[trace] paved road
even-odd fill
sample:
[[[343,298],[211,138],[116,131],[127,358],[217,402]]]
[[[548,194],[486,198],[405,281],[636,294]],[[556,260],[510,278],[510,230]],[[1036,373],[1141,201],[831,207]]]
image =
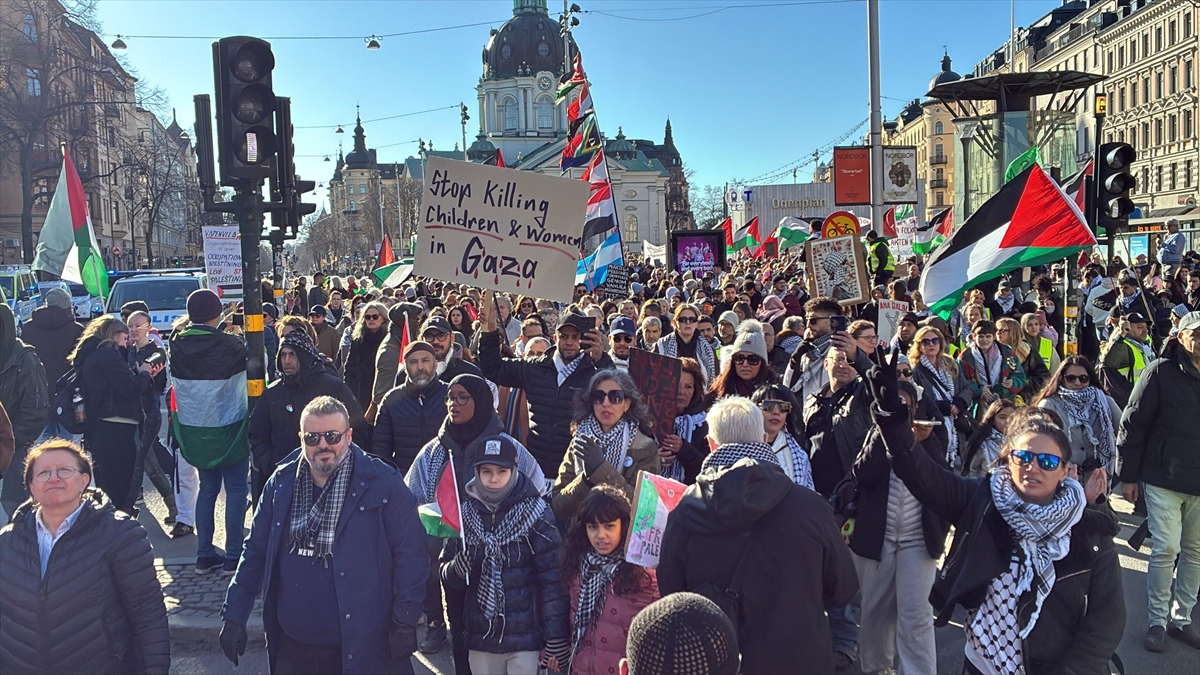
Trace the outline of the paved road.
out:
[[[235,668],[218,650],[197,651],[193,650],[180,651],[176,650],[172,655],[171,673],[178,675],[208,675],[212,674],[257,675],[268,675],[267,657],[264,649],[248,650],[239,660],[239,666]],[[444,648],[432,661],[424,655],[419,655],[413,659],[414,670],[417,675],[449,675],[453,672],[448,648]]]

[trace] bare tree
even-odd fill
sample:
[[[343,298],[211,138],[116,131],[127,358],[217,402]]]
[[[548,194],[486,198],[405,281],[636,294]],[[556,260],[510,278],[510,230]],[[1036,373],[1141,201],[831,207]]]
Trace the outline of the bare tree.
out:
[[[691,204],[694,214],[697,229],[710,229],[718,225],[723,220],[724,206],[724,191],[721,185],[704,185],[691,192]]]
[[[182,233],[186,226],[187,209],[184,202],[189,188],[183,173],[184,156],[179,139],[172,139],[157,118],[149,110],[139,110],[146,123],[139,126],[134,136],[125,140],[121,149],[121,161],[128,175],[125,192],[130,224],[142,222],[146,258],[153,266],[154,252],[154,236],[157,229],[165,224],[175,224]]]

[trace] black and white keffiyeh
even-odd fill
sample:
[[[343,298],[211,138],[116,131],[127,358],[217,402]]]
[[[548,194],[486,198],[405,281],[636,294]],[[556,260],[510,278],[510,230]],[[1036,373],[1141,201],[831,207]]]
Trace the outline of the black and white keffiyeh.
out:
[[[312,550],[314,560],[320,559],[327,569],[332,553],[337,523],[346,498],[353,468],[354,452],[352,447],[327,481],[325,489],[315,503],[312,495],[314,486],[308,461],[303,458],[297,462],[297,472],[292,494],[290,525],[290,551]]]
[[[572,644],[572,655],[576,651],[588,632],[594,629],[603,612],[608,593],[616,573],[623,559],[623,551],[615,551],[608,555],[602,555],[590,549],[579,563],[579,592],[574,614]]]
[[[767,443],[733,443],[720,446],[703,460],[701,473],[714,472],[722,468],[731,466],[742,458],[749,458],[761,463],[773,464],[778,465],[778,460],[774,452]]]
[[[490,627],[485,637],[495,634],[503,641],[505,604],[502,577],[502,570],[508,559],[506,550],[509,544],[522,539],[527,541],[533,527],[546,508],[546,500],[536,496],[530,496],[513,505],[495,524],[491,531],[486,531],[479,511],[488,511],[487,506],[475,499],[469,499],[462,506],[464,547],[470,558],[482,560],[478,594],[479,605]]]
[[[581,353],[574,359],[568,363],[564,362],[557,348],[553,355],[552,360],[556,368],[557,374],[557,384],[560,386],[572,375],[582,362],[586,355]]]
[[[985,378],[983,383],[990,387],[1000,382],[1003,360],[1001,351],[994,340],[985,354],[973,343],[969,351],[977,366],[977,373]]]
[[[1015,304],[1016,299],[1016,295],[1011,292],[1006,296],[998,291],[993,298],[1004,314],[1010,312]]]
[[[700,364],[705,377],[705,383],[711,383],[715,378],[717,374],[716,356],[711,345],[701,335],[697,334],[692,337],[696,345],[695,353],[696,359]],[[678,336],[674,333],[659,339],[655,346],[658,353],[674,358],[678,358]]]
[[[1066,421],[1068,428],[1082,427],[1087,438],[1096,450],[1096,456],[1101,465],[1107,467],[1116,454],[1114,425],[1106,395],[1095,387],[1089,386],[1077,391],[1058,388],[1058,396],[1067,415]]]
[[[930,387],[936,400],[948,402],[952,402],[956,393],[955,380],[949,373],[940,369],[923,354],[920,358],[920,365],[924,366],[934,377],[934,386]],[[947,415],[942,418],[948,432],[948,443],[946,451],[946,459],[950,466],[956,466],[960,455],[959,441],[952,416]]]
[[[690,415],[686,414],[677,416],[674,421],[674,433],[686,442],[693,443],[692,436],[696,429],[700,427],[706,420],[706,410]],[[660,475],[667,478],[681,482],[686,480],[685,468],[677,457],[668,465],[660,467]]]
[[[996,465],[1005,442],[1008,439],[993,426],[989,430],[988,434],[981,443],[979,451],[983,453],[985,460],[985,466],[989,469]]]
[[[1016,548],[1009,569],[991,582],[987,590],[984,601],[969,621],[967,636],[975,653],[989,660],[1000,675],[1015,675],[1024,671],[1020,645],[1035,626],[1044,601],[1052,590],[1056,577],[1054,562],[1063,559],[1069,553],[1071,528],[1081,519],[1086,503],[1083,487],[1071,477],[1064,480],[1052,503],[1044,506],[1024,501],[1016,492],[1011,471],[1007,465],[1001,465],[992,474],[990,481],[993,504],[1012,530]],[[1020,626],[1016,608],[1022,593],[1035,591],[1034,609],[1026,625]]]
[[[809,488],[814,489],[811,465],[808,454],[791,434],[786,431],[781,431],[772,445],[772,450],[776,453],[777,463],[779,459],[778,453],[786,444],[791,456],[791,471],[793,483]]]
[[[594,415],[590,414],[578,425],[577,434],[595,437],[604,451],[606,460],[618,471],[622,470],[625,465],[625,459],[637,430],[636,424],[628,419],[623,419],[613,426],[608,432],[604,432]],[[579,470],[580,475],[585,472]]]

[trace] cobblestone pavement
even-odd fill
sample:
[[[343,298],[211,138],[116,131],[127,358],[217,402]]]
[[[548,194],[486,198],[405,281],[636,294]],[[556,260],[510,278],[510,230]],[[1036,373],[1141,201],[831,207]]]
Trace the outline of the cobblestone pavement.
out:
[[[175,616],[193,618],[219,618],[225,596],[231,577],[215,571],[202,575],[195,574],[193,563],[166,562],[161,560],[156,560],[156,573],[164,594],[169,618]],[[256,602],[252,617],[261,618],[262,608],[261,596]]]

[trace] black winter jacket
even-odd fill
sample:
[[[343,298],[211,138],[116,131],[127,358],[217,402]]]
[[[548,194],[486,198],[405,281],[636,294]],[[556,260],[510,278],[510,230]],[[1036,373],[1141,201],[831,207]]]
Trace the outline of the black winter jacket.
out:
[[[76,356],[74,364],[81,383],[81,389],[89,426],[109,417],[119,417],[131,419],[140,423],[145,419],[142,396],[153,388],[153,381],[149,373],[134,371],[129,364],[128,355],[110,344],[101,346],[99,337],[93,336],[85,341]]]
[[[375,375],[375,358],[380,345],[388,334],[386,328],[382,328],[374,333],[364,329],[360,337],[352,338],[344,366],[344,377],[346,384],[354,394],[361,407],[366,408],[371,404]]]
[[[46,422],[50,402],[46,379],[42,365],[35,350],[16,337],[15,320],[11,309],[5,303],[0,303],[0,402],[10,419],[15,437],[16,453],[11,466],[19,467],[23,461],[26,447],[39,437]],[[20,480],[5,481],[4,495],[16,494],[11,490],[21,491]]]
[[[847,474],[851,470],[871,427],[870,418],[870,393],[864,382],[859,378],[847,385],[848,391],[844,390],[835,393],[834,398],[840,395],[844,397],[833,414],[832,429],[841,463]],[[827,384],[818,394],[803,402],[803,417],[806,429],[822,404],[816,399],[829,391]],[[815,456],[823,448],[813,447],[809,453]]]
[[[383,399],[376,418],[372,440],[372,454],[391,461],[403,473],[407,473],[417,455],[425,444],[437,436],[447,415],[446,398],[449,388],[445,382],[436,379],[427,386],[419,390],[406,384],[391,390]]]
[[[36,350],[45,370],[47,385],[51,390],[59,378],[69,370],[71,366],[67,358],[83,331],[83,326],[76,322],[73,311],[61,307],[45,306],[33,311],[30,321],[23,325],[22,339]]]
[[[553,359],[556,347],[552,347],[543,355],[530,360],[501,357],[499,331],[482,334],[480,345],[479,363],[484,377],[500,386],[519,387],[526,391],[531,420],[527,447],[541,467],[547,479],[554,479],[572,436],[571,425],[575,397],[598,370],[615,368],[610,356],[606,353],[596,363],[584,352],[578,358],[585,359],[562,385],[558,385],[557,372]]]
[[[1120,563],[1112,541],[1119,529],[1111,513],[1088,507],[1072,531],[1069,555],[1055,563],[1056,581],[1029,636],[1022,643],[1027,673],[1108,673],[1108,662],[1121,640],[1125,625],[1125,610]],[[888,416],[875,412],[894,471],[923,505],[957,527],[955,538],[929,597],[937,616],[935,626],[946,625],[958,604],[971,611],[980,605],[992,580],[1008,569],[1015,545],[1009,526],[994,506],[989,479],[963,478],[932,462],[924,451],[916,451],[907,415]],[[1019,621],[1025,626],[1034,610],[1033,594],[1025,593],[1018,602]]]
[[[146,531],[135,520],[117,512],[103,492],[93,489],[84,492],[84,507],[75,523],[53,547],[44,578],[41,573],[35,509],[28,501],[15,512],[12,524],[0,531],[0,651],[0,671],[8,675],[55,673],[118,674],[128,673],[167,674],[170,663],[170,639],[165,605]]]
[[[492,631],[483,614],[478,595],[481,559],[471,561],[469,576],[470,586],[453,571],[453,559],[461,549],[461,539],[448,539],[441,556],[441,575],[447,588],[466,589],[465,626],[467,649],[496,654],[524,651],[540,651],[548,640],[566,639],[569,635],[571,610],[569,595],[560,573],[560,538],[551,509],[547,506],[526,537],[520,537],[506,547],[501,575],[504,594],[504,616],[501,630]],[[465,499],[462,508],[478,508],[484,529],[490,531],[506,512],[524,499],[542,499],[536,488],[524,475],[517,473],[516,478],[519,482],[494,514],[475,499]]]
[[[794,484],[778,466],[747,462],[716,473],[702,473],[668,517],[657,574],[661,595],[684,591],[699,592],[703,586],[725,590],[729,587],[741,560],[740,609],[737,627],[743,673],[833,673],[833,651],[825,610],[847,605],[859,589],[856,571],[827,501],[813,490]]]
[[[1183,348],[1176,343],[1162,357],[1152,362],[1143,370],[1122,416],[1117,442],[1120,465],[1120,477],[1123,482],[1143,481],[1161,488],[1192,495],[1200,495],[1200,436],[1196,432],[1196,417],[1200,407],[1200,375]]]

